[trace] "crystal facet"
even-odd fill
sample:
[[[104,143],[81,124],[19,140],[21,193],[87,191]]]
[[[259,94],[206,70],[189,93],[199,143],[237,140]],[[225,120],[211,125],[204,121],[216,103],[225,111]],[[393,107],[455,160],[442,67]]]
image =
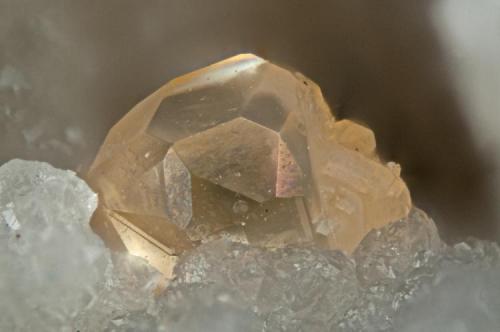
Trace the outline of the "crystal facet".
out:
[[[239,55],[173,80],[140,103],[111,129],[89,173],[89,182],[101,195],[102,203],[93,224],[94,228],[114,247],[128,250],[147,259],[165,274],[170,274],[177,255],[206,240],[221,237],[264,246],[281,246],[294,243],[314,243],[319,246],[352,252],[367,233],[371,230],[407,216],[411,207],[410,195],[394,163],[384,164],[376,157],[374,132],[349,120],[335,121],[317,85],[300,74],[291,72],[253,55]]]

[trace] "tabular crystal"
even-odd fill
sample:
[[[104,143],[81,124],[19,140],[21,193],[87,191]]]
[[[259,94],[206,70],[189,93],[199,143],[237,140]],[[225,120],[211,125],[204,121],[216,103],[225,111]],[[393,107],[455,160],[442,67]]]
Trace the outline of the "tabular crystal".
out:
[[[144,257],[166,274],[170,274],[177,255],[206,240],[226,236],[238,241],[267,246],[281,246],[294,243],[314,243],[320,246],[352,252],[368,231],[407,216],[412,205],[407,187],[399,175],[399,168],[394,162],[384,166],[376,155],[373,131],[348,120],[335,121],[317,85],[300,74],[291,72],[253,55],[238,55],[171,81],[140,103],[111,129],[89,173],[89,180],[101,196],[101,205],[93,226],[111,245]]]

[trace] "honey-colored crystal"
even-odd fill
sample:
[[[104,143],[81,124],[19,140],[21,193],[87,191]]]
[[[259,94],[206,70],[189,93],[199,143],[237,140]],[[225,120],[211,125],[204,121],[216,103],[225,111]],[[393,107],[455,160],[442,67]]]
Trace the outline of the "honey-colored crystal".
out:
[[[100,193],[101,207],[93,221],[94,228],[110,245],[143,257],[168,276],[178,255],[202,242],[223,236],[239,241],[268,246],[281,246],[294,243],[312,244],[352,252],[369,231],[408,215],[411,205],[409,192],[394,163],[387,166],[380,161],[375,150],[375,139],[372,131],[349,120],[335,121],[317,86],[310,80],[297,73],[293,73],[253,55],[239,55],[178,78],[168,83],[136,106],[111,129],[89,172],[89,182]]]

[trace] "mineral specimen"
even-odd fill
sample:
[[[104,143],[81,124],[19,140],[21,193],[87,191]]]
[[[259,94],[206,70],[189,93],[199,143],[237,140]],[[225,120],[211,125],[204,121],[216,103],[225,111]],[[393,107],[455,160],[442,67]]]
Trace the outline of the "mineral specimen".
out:
[[[302,243],[313,243],[319,247],[342,249],[350,254],[369,231],[407,216],[412,205],[407,187],[399,175],[399,166],[393,163],[383,164],[376,155],[374,135],[370,130],[349,120],[335,121],[317,85],[300,74],[291,72],[253,55],[239,55],[173,80],[140,103],[111,129],[91,168],[88,178],[92,186],[99,192],[102,203],[93,224],[94,229],[113,247],[144,257],[154,266],[165,274],[170,276],[178,255],[210,239],[228,237],[241,242],[274,247]]]

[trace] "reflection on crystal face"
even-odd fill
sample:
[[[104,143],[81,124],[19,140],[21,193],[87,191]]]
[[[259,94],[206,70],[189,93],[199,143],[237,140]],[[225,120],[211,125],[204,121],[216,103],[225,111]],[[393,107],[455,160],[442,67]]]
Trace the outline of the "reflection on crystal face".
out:
[[[217,126],[233,119],[239,116],[239,106],[242,102],[242,95],[235,95],[233,90],[227,86],[220,87],[212,85],[208,87],[177,94],[163,100],[149,126],[148,131],[150,134],[158,137],[167,142],[172,144],[177,141],[203,131]]]
[[[232,191],[243,195],[258,202],[263,202],[275,198],[277,159],[279,140],[278,134],[273,131],[242,118],[236,119],[177,142],[173,147],[193,174]]]
[[[239,55],[173,80],[140,103],[111,129],[90,171],[89,180],[102,196],[101,217],[94,220],[94,228],[118,247],[125,248],[137,255],[150,257],[150,262],[161,270],[172,271],[171,267],[157,266],[175,261],[161,257],[175,256],[202,242],[219,237],[229,237],[253,244],[276,246],[297,243],[305,243],[352,252],[369,231],[408,216],[411,205],[408,189],[400,177],[395,164],[386,165],[380,162],[375,150],[375,139],[372,131],[349,120],[335,121],[317,86],[306,78],[252,55]],[[152,259],[147,250],[152,250],[158,258]]]

